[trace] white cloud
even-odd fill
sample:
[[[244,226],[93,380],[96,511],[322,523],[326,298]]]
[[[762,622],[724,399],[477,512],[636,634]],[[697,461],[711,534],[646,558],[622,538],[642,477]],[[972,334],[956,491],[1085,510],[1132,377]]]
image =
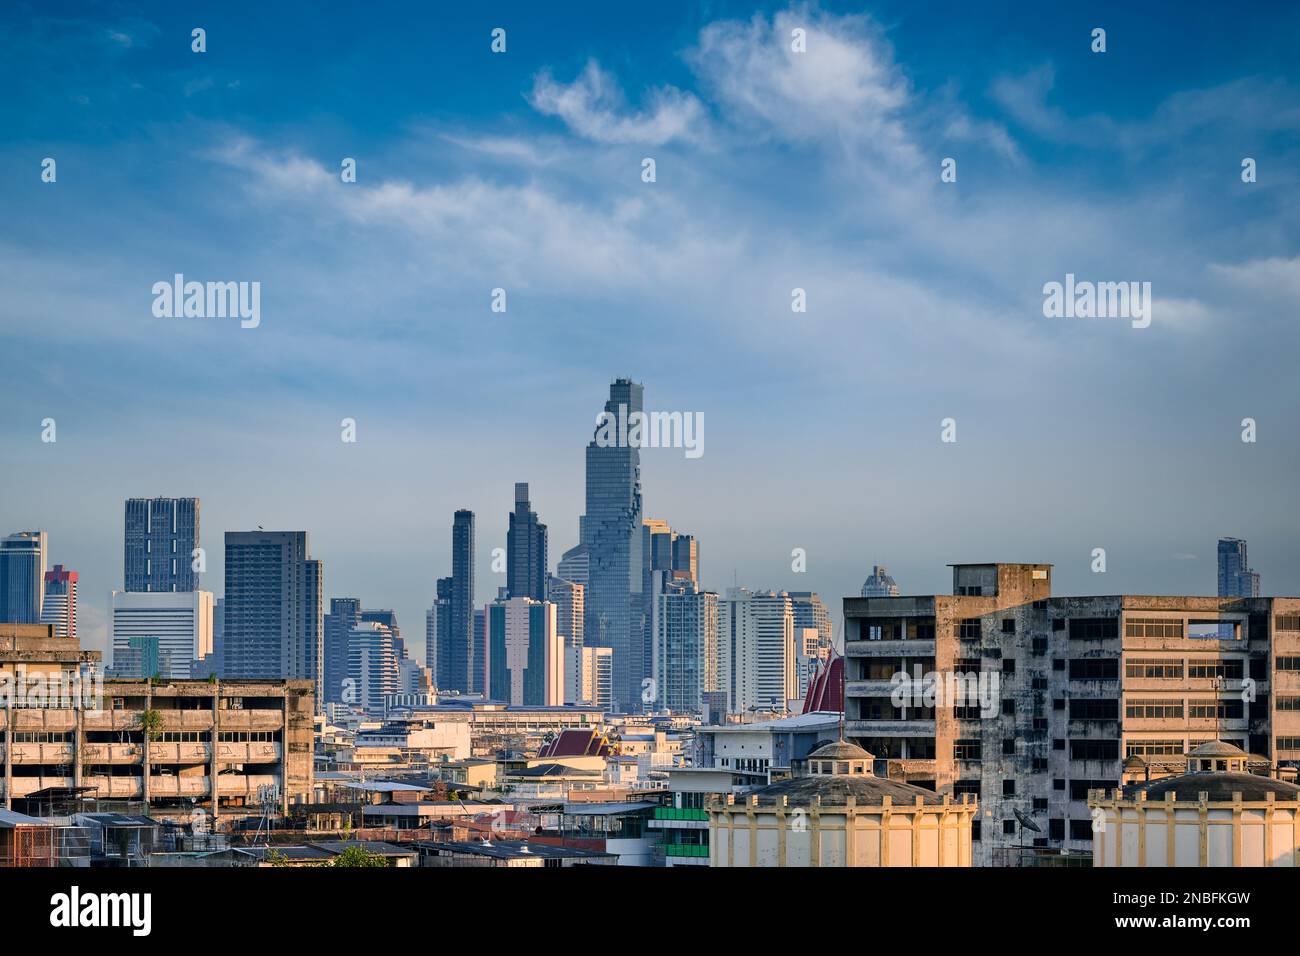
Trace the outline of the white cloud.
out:
[[[655,88],[647,93],[645,110],[628,114],[623,92],[614,77],[600,68],[596,61],[590,61],[580,75],[570,84],[559,83],[545,70],[536,77],[529,99],[530,104],[542,114],[559,117],[572,131],[589,140],[604,143],[633,143],[657,146],[676,140],[694,140],[702,136],[705,119],[704,109],[696,97],[670,86]]]

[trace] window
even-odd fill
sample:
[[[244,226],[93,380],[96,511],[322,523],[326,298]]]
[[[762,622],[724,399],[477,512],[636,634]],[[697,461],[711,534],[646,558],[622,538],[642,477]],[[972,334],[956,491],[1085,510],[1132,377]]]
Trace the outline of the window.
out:
[[[1001,632],[1004,634],[1012,634],[1016,633],[1016,621],[1012,618],[1011,618],[1001,620]]]
[[[1275,628],[1280,631],[1300,631],[1300,616],[1292,615],[1278,616],[1275,620]]]
[[[1031,682],[1032,689],[1036,691],[1044,691],[1048,690],[1048,680],[1044,677],[1034,677]]]
[[[1002,824],[1003,835],[1015,835],[1016,829],[1016,823],[1015,819],[1005,819]]]
[[[1014,756],[1016,751],[1016,742],[1015,738],[1003,738],[1001,751],[1003,756]]]
[[[1069,715],[1071,719],[1080,720],[1118,720],[1118,702],[1114,699],[1098,699],[1072,698],[1069,703]]]
[[[1015,674],[1016,670],[1016,662],[1014,658],[1005,658],[1002,662],[1002,672],[1005,674]]]
[[[1185,751],[1184,744],[1181,739],[1154,739],[1137,741],[1131,740],[1126,743],[1126,755],[1143,757],[1156,756],[1175,756],[1182,755]]]
[[[1118,678],[1118,660],[1114,658],[1071,658],[1069,664],[1069,679],[1074,680],[1114,680]]]
[[[976,704],[969,705],[955,705],[953,708],[954,719],[961,720],[979,720],[983,718],[981,705]]]
[[[1244,714],[1243,701],[1239,699],[1228,699],[1224,700],[1196,700],[1188,702],[1189,717],[1204,719],[1237,719],[1242,718]]]
[[[1129,719],[1183,719],[1183,702],[1179,699],[1136,699],[1126,702],[1125,709],[1125,716]]]
[[[1014,698],[1004,698],[1002,701],[1002,714],[1005,716],[1014,716],[1016,712],[1016,706]]]
[[[1071,820],[1069,823],[1069,829],[1070,839],[1076,841],[1091,841],[1093,837],[1092,823],[1091,820]]]
[[[1093,641],[1114,639],[1118,637],[1118,624],[1116,618],[1071,618],[1069,622],[1069,639],[1078,641],[1083,640],[1089,640]]]
[[[955,670],[962,672],[979,672],[982,668],[982,662],[980,658],[960,658],[955,661]]]
[[[1032,652],[1036,655],[1042,656],[1047,652],[1048,646],[1048,642],[1046,638],[1042,637],[1035,637],[1032,641]]]
[[[1276,659],[1275,669],[1279,671],[1292,672],[1300,671],[1300,657],[1290,656],[1279,656]]]
[[[953,756],[955,760],[980,760],[982,756],[982,744],[980,739],[976,738],[956,739],[953,746]]]
[[[1036,757],[1032,759],[1031,768],[1033,772],[1046,772],[1048,769],[1048,762],[1046,758],[1042,757]]]
[[[1189,679],[1215,679],[1240,680],[1244,675],[1244,668],[1242,659],[1217,659],[1213,660],[1188,660],[1187,675]]]
[[[1066,748],[1066,742],[1064,738],[1053,738],[1053,749],[1057,751],[1064,751]]]
[[[1131,658],[1126,661],[1125,668],[1125,676],[1129,678],[1146,679],[1183,679],[1183,663],[1181,659],[1141,658]]]
[[[970,794],[978,797],[981,793],[981,781],[977,778],[971,779],[961,779],[954,782],[953,787],[953,794],[959,796],[965,794]]]
[[[1053,632],[1058,632],[1065,631],[1067,626],[1067,619],[1062,618],[1052,619],[1052,628]]]
[[[1295,752],[1300,751],[1300,737],[1276,737],[1276,745],[1279,752]]]
[[[1002,795],[1005,797],[1014,796],[1016,792],[1016,784],[1014,778],[1007,778],[1003,780],[1002,787]]]
[[[1052,664],[1053,672],[1062,672],[1066,670],[1066,660],[1062,658],[1054,658]]]
[[[1276,701],[1276,706],[1279,711],[1300,711],[1300,697],[1294,696],[1279,696]]]
[[[1066,781],[1061,778],[1053,778],[1053,790],[1063,792],[1066,788]]]
[[[981,635],[981,630],[980,619],[976,618],[962,619],[957,627],[959,640],[979,640]]]
[[[1067,701],[1063,698],[1053,698],[1053,711],[1065,711],[1067,708]]]
[[[1082,801],[1086,800],[1090,790],[1099,790],[1110,791],[1118,788],[1118,781],[1105,779],[1077,779],[1070,781],[1069,791],[1071,800]]]
[[[1063,840],[1065,836],[1065,825],[1066,821],[1062,818],[1054,818],[1049,820],[1049,838],[1053,840]]]
[[[1048,800],[1045,798],[1033,798],[1033,808],[1036,812],[1040,811],[1044,811],[1048,809]]]
[[[1075,760],[1118,760],[1118,741],[1114,739],[1081,739],[1083,740],[1069,740],[1070,759]]]
[[[1130,618],[1125,621],[1125,636],[1132,638],[1183,638],[1183,623],[1180,619],[1142,618]]]
[[[977,842],[981,840],[981,821],[977,819],[972,821],[972,841]]]

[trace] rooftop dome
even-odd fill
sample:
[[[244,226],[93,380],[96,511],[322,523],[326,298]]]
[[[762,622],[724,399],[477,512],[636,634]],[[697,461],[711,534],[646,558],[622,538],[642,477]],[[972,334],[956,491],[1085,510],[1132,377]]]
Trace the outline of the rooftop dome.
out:
[[[837,741],[821,746],[809,754],[809,759],[871,760],[875,759],[873,755],[862,748],[847,741]]]
[[[1196,757],[1247,757],[1246,752],[1231,744],[1221,740],[1213,740],[1200,745],[1189,752],[1189,756]]]
[[[1245,801],[1263,801],[1272,793],[1275,800],[1290,801],[1300,800],[1300,786],[1272,778],[1249,773],[1213,771],[1180,774],[1137,786],[1134,792],[1144,792],[1149,801],[1162,801],[1171,791],[1179,801],[1196,801],[1201,793],[1206,793],[1210,801],[1231,801],[1236,793],[1240,793]]]

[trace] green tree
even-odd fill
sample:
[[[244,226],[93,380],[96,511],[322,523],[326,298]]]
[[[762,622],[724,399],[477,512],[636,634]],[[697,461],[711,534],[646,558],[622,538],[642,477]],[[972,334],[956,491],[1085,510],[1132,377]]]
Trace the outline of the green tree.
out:
[[[383,857],[366,849],[360,845],[354,845],[347,848],[333,858],[330,865],[337,867],[385,867],[386,863]]]
[[[162,734],[163,716],[158,709],[149,709],[142,712],[138,719],[138,726],[150,740],[159,740]]]

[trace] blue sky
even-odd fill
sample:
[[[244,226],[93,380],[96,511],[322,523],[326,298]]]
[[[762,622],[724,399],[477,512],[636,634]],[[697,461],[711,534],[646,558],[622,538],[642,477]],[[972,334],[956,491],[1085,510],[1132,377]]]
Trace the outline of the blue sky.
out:
[[[555,556],[576,542],[585,443],[613,376],[643,381],[649,408],[701,412],[707,424],[703,458],[658,449],[642,455],[646,513],[700,536],[705,584],[816,589],[829,599],[855,593],[874,562],[887,563],[906,592],[945,591],[947,561],[1052,561],[1059,593],[1211,593],[1216,536],[1246,536],[1266,593],[1300,594],[1294,479],[1297,467],[1296,316],[1300,293],[1298,10],[1288,5],[1148,4],[665,4],[610,12],[608,4],[520,5],[231,5],[14,3],[0,12],[0,346],[6,383],[0,408],[0,530],[47,529],[54,560],[80,570],[87,643],[102,647],[108,592],[120,584],[122,499],[142,495],[200,495],[211,586],[220,593],[222,532],[257,527],[310,530],[329,594],[396,609],[405,632],[420,636],[435,577],[448,573],[452,510],[478,512],[481,603],[496,593],[488,552],[503,543],[514,481],[529,481]],[[1152,282],[1153,324],[1043,318],[1042,286],[1070,272],[1086,280]],[[179,272],[197,280],[261,282],[262,325],[153,317],[151,286]],[[339,442],[343,417],[358,420],[358,443]],[[942,158],[958,160],[957,183],[939,182]],[[339,182],[342,158],[357,159],[358,182]],[[1107,574],[1089,571],[1094,547],[1107,548]],[[1258,442],[1240,442],[1242,418],[1258,420]],[[944,417],[957,419],[957,443],[938,441]],[[207,53],[190,51],[191,28],[207,30]],[[808,551],[807,574],[789,570],[794,547]],[[492,28],[507,30],[507,53],[490,52]],[[1092,28],[1107,29],[1107,52],[1090,52]],[[794,287],[807,289],[808,312],[790,312]],[[791,29],[807,30],[807,53],[790,51]],[[1257,160],[1258,182],[1241,182],[1242,158]],[[507,289],[508,312],[489,311],[495,287]],[[57,159],[57,183],[40,181],[45,156]],[[57,420],[58,442],[39,441],[45,417]],[[643,158],[656,160],[657,182],[641,182]]]

